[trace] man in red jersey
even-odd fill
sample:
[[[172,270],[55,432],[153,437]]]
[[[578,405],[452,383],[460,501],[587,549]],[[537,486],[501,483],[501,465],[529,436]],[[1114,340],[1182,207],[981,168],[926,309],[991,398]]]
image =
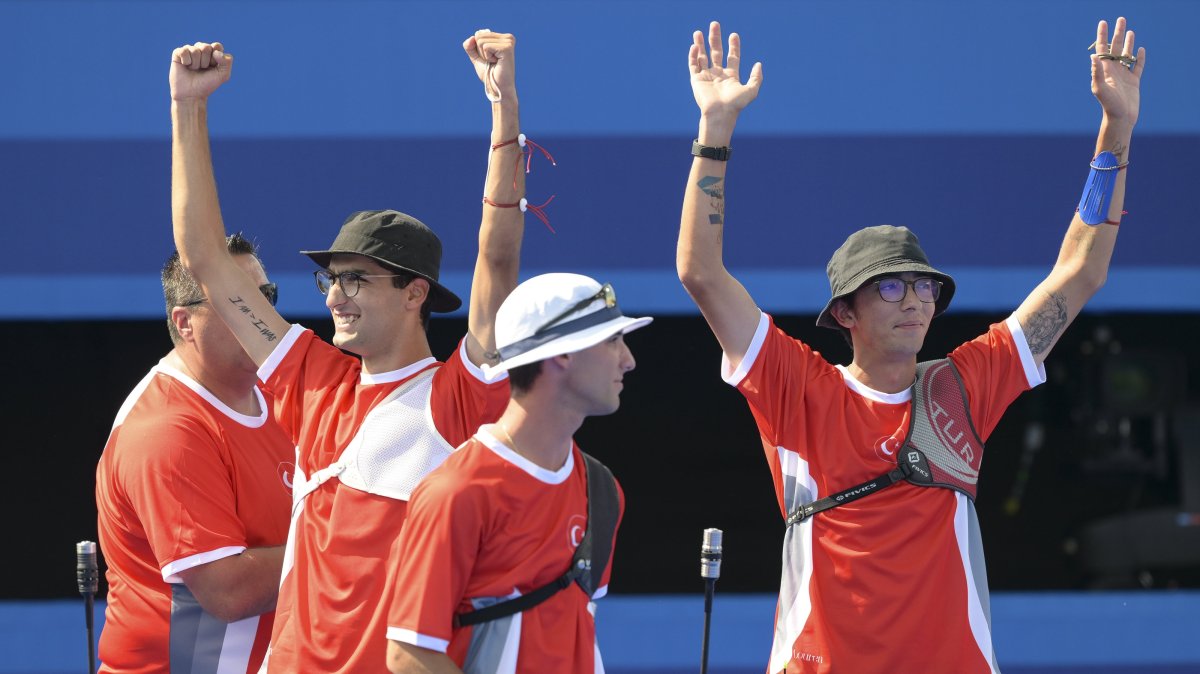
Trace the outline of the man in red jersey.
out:
[[[395,576],[388,630],[388,667],[395,673],[457,672],[496,674],[559,672],[587,674],[604,672],[595,638],[594,603],[607,592],[611,551],[596,551],[607,565],[594,576],[570,584],[530,608],[472,623],[464,614],[522,596],[532,597],[571,568],[585,530],[604,519],[589,501],[589,480],[589,467],[572,437],[586,417],[616,412],[624,377],[636,364],[622,336],[653,320],[622,316],[611,286],[577,274],[556,273],[537,276],[521,284],[501,306],[496,318],[496,339],[502,361],[488,371],[508,372],[513,397],[497,422],[484,427],[415,490],[409,519],[391,561]],[[620,490],[614,490],[613,536],[622,508]]]
[[[516,169],[520,151],[513,36],[480,30],[463,44],[492,101],[492,145],[466,336],[444,364],[433,359],[425,330],[430,312],[454,311],[460,299],[438,282],[441,246],[436,234],[417,219],[396,211],[363,211],[350,215],[329,249],[306,252],[321,268],[315,273],[336,327],[332,345],[325,344],[306,329],[289,324],[253,291],[253,282],[237,269],[218,244],[223,232],[209,148],[206,120],[208,97],[230,77],[233,60],[220,43],[200,43],[175,49],[171,71],[173,138],[173,209],[175,238],[184,261],[258,367],[258,375],[277,396],[273,411],[297,448],[291,527],[268,666],[271,672],[356,672],[380,669],[385,659],[385,562],[404,521],[412,488],[482,424],[498,417],[509,397],[506,380],[487,381],[480,367],[494,348],[493,319],[500,302],[516,284],[523,219],[524,174]]]
[[[942,465],[922,461],[926,445],[908,432],[924,424],[921,414],[944,423],[913,395],[918,373],[917,357],[932,319],[949,305],[954,280],[932,267],[911,231],[886,225],[857,231],[834,254],[828,266],[832,295],[817,324],[844,332],[853,343],[853,362],[835,368],[811,348],[781,332],[723,265],[724,181],[730,141],[739,112],[755,98],[763,80],[761,64],[755,64],[745,85],[739,81],[740,37],[730,34],[727,60],[718,23],[711,24],[707,42],[698,30],[690,51],[691,83],[702,116],[683,205],[677,260],[679,278],[701,310],[723,349],[722,378],[743,393],[757,422],[782,512],[790,519],[784,543],[784,567],[768,672],[995,672],[987,586],[973,497],[982,445],[1013,398],[1044,380],[1043,362],[1068,325],[1105,280],[1122,212],[1129,143],[1137,118],[1144,49],[1133,55],[1134,36],[1121,18],[1109,41],[1107,23],[1100,22],[1092,65],[1092,90],[1104,112],[1081,210],[1071,221],[1054,268],[1010,317],[948,355],[960,385],[943,402],[956,400],[963,412],[954,433],[932,434],[935,445],[962,441]],[[916,484],[932,470],[958,476],[934,487]],[[822,499],[847,504],[813,512]],[[887,488],[880,485],[897,470],[902,476]]]
[[[290,493],[282,468],[294,458],[293,444],[269,413],[270,400],[257,386],[256,368],[174,253],[161,270],[169,330],[174,347],[133,390],[120,408],[97,469],[98,531],[107,566],[109,588],[105,623],[100,642],[101,672],[214,674],[221,672],[257,672],[269,641],[287,530]],[[235,233],[226,244],[235,265],[273,302],[276,294],[250,242]]]

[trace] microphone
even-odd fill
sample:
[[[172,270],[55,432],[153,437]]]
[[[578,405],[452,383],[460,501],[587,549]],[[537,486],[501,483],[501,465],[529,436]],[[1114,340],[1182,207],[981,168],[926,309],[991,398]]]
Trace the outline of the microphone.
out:
[[[701,577],[707,580],[717,580],[720,576],[720,569],[722,558],[722,541],[723,533],[721,529],[709,528],[703,531],[703,542],[701,552]]]
[[[701,576],[705,581],[705,596],[704,609],[705,613],[704,628],[702,640],[702,653],[701,674],[707,674],[711,614],[712,608],[712,602],[716,581],[720,575],[720,568],[722,557],[722,542],[723,534],[722,530],[714,528],[704,529],[701,553]]]
[[[98,591],[98,578],[97,547],[95,542],[89,541],[82,541],[76,544],[77,576],[78,589],[81,595],[94,594]]]
[[[88,673],[92,674],[96,671],[95,660],[96,662],[94,629],[94,596],[98,590],[98,580],[97,547],[95,542],[89,541],[82,541],[76,544],[77,578],[78,589],[85,601],[85,619],[88,644]]]

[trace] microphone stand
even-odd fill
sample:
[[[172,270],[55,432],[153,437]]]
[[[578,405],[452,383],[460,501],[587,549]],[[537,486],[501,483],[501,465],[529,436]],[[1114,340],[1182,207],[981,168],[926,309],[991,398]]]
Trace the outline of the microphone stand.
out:
[[[722,530],[713,528],[704,530],[701,558],[701,577],[705,580],[704,625],[702,641],[702,651],[701,674],[707,674],[712,604],[715,588],[715,583],[720,574],[720,567],[722,556]]]
[[[88,674],[94,674],[96,670],[96,660],[94,630],[94,596],[98,589],[98,567],[96,557],[97,545],[91,541],[82,541],[76,544],[77,568],[77,578],[78,588],[85,601],[85,616],[88,650]]]

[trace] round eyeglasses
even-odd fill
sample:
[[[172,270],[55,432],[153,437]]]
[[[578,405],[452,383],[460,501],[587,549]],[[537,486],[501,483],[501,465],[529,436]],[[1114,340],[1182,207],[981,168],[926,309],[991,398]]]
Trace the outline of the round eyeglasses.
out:
[[[313,271],[317,287],[321,294],[326,295],[335,284],[340,286],[344,295],[348,298],[356,296],[360,288],[361,280],[365,278],[390,278],[406,276],[401,274],[366,274],[350,271],[335,273],[327,269]]]
[[[885,277],[873,281],[881,298],[886,302],[895,303],[901,302],[905,297],[910,285],[915,295],[921,302],[932,303],[937,301],[943,284],[939,280],[928,277],[922,277],[909,281],[896,277]]]

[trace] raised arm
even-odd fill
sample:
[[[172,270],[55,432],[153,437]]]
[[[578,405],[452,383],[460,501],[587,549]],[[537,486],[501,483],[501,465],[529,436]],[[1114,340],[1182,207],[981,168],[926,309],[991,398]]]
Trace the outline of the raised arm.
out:
[[[684,195],[677,252],[677,270],[684,287],[700,309],[730,362],[736,366],[744,355],[757,326],[758,308],[746,289],[724,268],[722,247],[724,223],[726,161],[697,157],[693,160]],[[711,65],[705,48],[704,35],[696,30],[689,55],[692,91],[701,113],[697,140],[702,146],[728,148],[739,113],[757,96],[763,80],[761,63],[755,63],[745,85],[740,82],[740,38],[735,32],[729,36],[729,54],[725,59],[720,26],[717,22],[711,22],[708,38]]]
[[[213,309],[217,311],[255,363],[262,365],[289,326],[262,294],[252,279],[236,264],[227,250],[212,164],[207,125],[207,104],[209,95],[230,78],[233,60],[219,43],[199,43],[174,50],[170,72],[172,131],[172,210],[174,239],[182,261],[196,279]]]
[[[494,319],[499,306],[517,284],[520,251],[523,234],[524,212],[516,206],[525,195],[525,173],[518,169],[521,147],[516,140],[520,131],[515,75],[515,36],[508,34],[494,33],[484,28],[466,40],[463,46],[491,101],[492,113],[491,147],[483,195],[491,204],[484,202],[479,234],[479,248],[470,294],[466,346],[468,358],[477,365],[497,362],[495,357]]]
[[[1127,171],[1122,168],[1113,168],[1116,174],[1110,204],[1102,223],[1088,226],[1078,212],[1072,219],[1055,265],[1049,275],[1018,308],[1015,315],[1024,332],[1035,360],[1042,363],[1067,327],[1105,282],[1122,215]],[[1134,58],[1134,32],[1126,30],[1126,19],[1117,19],[1110,42],[1107,22],[1099,21],[1094,53],[1091,57],[1092,91],[1103,108],[1103,114],[1094,154],[1111,153],[1119,165],[1128,164],[1131,135],[1138,119],[1140,79],[1145,66],[1145,49],[1138,49]]]

